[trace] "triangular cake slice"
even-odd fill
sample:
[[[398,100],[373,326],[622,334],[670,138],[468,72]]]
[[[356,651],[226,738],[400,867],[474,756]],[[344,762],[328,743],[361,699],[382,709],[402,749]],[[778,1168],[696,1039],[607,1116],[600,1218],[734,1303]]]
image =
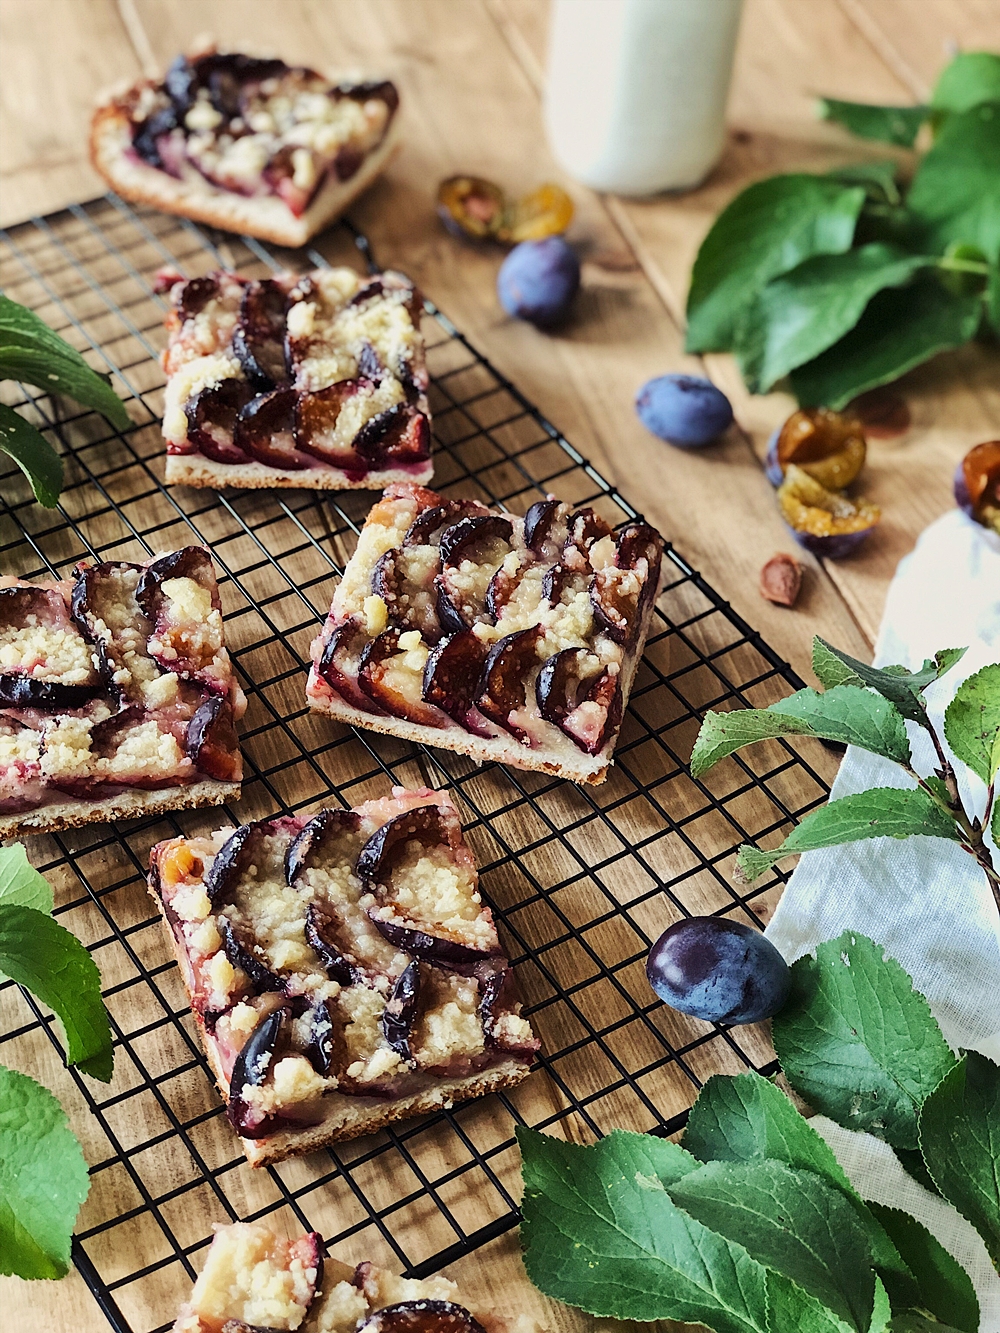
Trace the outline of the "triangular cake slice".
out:
[[[399,145],[398,93],[391,81],[335,82],[306,67],[289,67],[283,60],[220,52],[213,46],[176,58],[162,79],[148,79],[111,91],[94,110],[89,148],[94,166],[122,197],[216,227],[290,247],[301,246],[330,223],[377,177]]]
[[[152,849],[149,885],[167,923],[212,1070],[251,1165],[271,1163],[520,1081],[528,1072],[538,1044],[520,1010],[510,966],[502,950],[490,911],[481,901],[474,858],[463,842],[457,810],[443,792],[394,788],[391,797],[369,801],[353,810],[327,809],[312,817],[275,817],[202,838],[175,838]]]
[[[422,301],[412,283],[400,273],[388,272],[366,278],[346,267],[255,280],[221,271],[187,281],[171,269],[158,274],[159,290],[169,293],[168,344],[162,359],[167,374],[163,426],[167,449],[166,482],[196,486],[266,488],[371,489],[402,480],[427,481],[431,475],[428,381],[420,324]]]

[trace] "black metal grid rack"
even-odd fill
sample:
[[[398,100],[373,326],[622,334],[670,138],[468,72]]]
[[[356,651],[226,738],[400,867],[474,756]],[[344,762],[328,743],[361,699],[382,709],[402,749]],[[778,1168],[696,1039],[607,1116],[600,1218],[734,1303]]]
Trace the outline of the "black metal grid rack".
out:
[[[2,391],[63,446],[68,476],[58,512],[37,507],[20,472],[0,455],[0,569],[28,576],[65,574],[79,557],[135,559],[197,540],[212,547],[219,570],[229,645],[250,703],[242,734],[249,775],[238,810],[188,812],[32,839],[34,859],[56,888],[59,918],[86,942],[101,969],[116,1042],[116,1076],[107,1087],[65,1070],[53,1018],[8,982],[3,989],[2,1059],[40,1075],[67,1103],[91,1164],[92,1187],[74,1241],[74,1259],[115,1330],[165,1329],[188,1289],[215,1220],[277,1216],[281,1225],[319,1229],[332,1251],[354,1261],[369,1256],[421,1276],[469,1252],[517,1223],[516,1120],[586,1140],[615,1125],[672,1134],[707,1073],[766,1067],[771,1051],[756,1028],[726,1030],[683,1018],[655,1002],[642,973],[650,941],[682,914],[717,912],[758,923],[781,877],[739,894],[729,878],[738,843],[772,836],[826,798],[823,780],[801,755],[774,741],[694,782],[684,765],[706,707],[763,705],[800,684],[790,669],[670,547],[668,575],[608,782],[591,790],[347,729],[306,712],[303,690],[308,649],[372,497],[359,494],[166,490],[161,483],[162,302],[152,294],[152,272],[169,262],[191,276],[221,264],[248,272],[369,258],[365,238],[340,227],[319,254],[276,255],[254,242],[215,234],[107,197],[2,233],[0,288],[36,311],[112,377],[137,424],[122,436],[97,415],[9,384]],[[296,1161],[253,1173],[236,1149],[195,1037],[179,975],[144,887],[148,848],[162,838],[341,800],[349,805],[385,791],[391,782],[449,787],[460,810],[543,1050],[537,1069],[520,1088]],[[546,490],[595,507],[616,526],[637,513],[430,302],[427,329],[438,488],[522,511]]]

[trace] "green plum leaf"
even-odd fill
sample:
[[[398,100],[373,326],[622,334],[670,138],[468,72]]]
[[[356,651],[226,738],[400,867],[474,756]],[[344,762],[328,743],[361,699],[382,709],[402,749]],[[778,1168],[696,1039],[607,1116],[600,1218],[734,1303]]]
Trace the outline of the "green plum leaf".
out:
[[[904,838],[920,835],[960,841],[959,831],[953,819],[921,788],[874,788],[832,801],[807,815],[778,847],[766,851],[746,844],[740,847],[737,863],[746,880],[752,883],[780,860],[792,854],[878,837]]]
[[[0,1066],[0,1273],[31,1279],[54,1279],[64,1277],[69,1268],[72,1231],[80,1208],[89,1190],[89,1175],[80,1145],[70,1129],[65,1113],[52,1093],[26,1075]]]
[[[62,1022],[66,1034],[67,1060],[86,1073],[105,1082],[111,1079],[113,1068],[113,1050],[108,1016],[101,996],[100,977],[96,964],[79,940],[50,916],[33,908],[11,903],[0,904],[0,970],[54,1010]]]
[[[936,111],[953,112],[964,112],[984,102],[1000,102],[1000,56],[990,52],[959,52],[940,74],[930,100],[931,107]]]
[[[746,1162],[710,1162],[666,1187],[672,1200],[713,1232],[743,1246],[760,1264],[785,1276],[822,1303],[858,1333],[867,1333],[874,1305],[874,1276],[870,1243],[864,1227],[846,1196],[814,1173],[769,1159]]]
[[[921,126],[929,115],[929,108],[925,106],[895,106],[860,103],[823,97],[817,100],[820,118],[839,123],[858,137],[912,148]]]
[[[39,503],[48,508],[53,508],[57,505],[63,484],[64,473],[62,460],[42,434],[11,407],[0,403],[0,451],[9,455],[26,476]]]
[[[901,716],[891,702],[851,683],[820,692],[805,688],[763,709],[734,710],[724,713],[709,712],[704,719],[691,756],[690,765],[692,776],[699,777],[722,758],[746,745],[764,739],[790,735],[806,735],[855,745],[904,765],[910,763],[910,750]]]
[[[747,309],[736,331],[736,355],[748,388],[753,392],[765,392],[796,367],[812,360],[854,328],[873,295],[886,288],[903,286],[920,270],[938,262],[932,257],[905,254],[898,247],[875,241],[842,254],[817,256],[769,282]]]
[[[590,1313],[624,1319],[668,1319],[707,1324],[718,1333],[769,1333],[766,1271],[741,1246],[714,1233],[675,1205],[667,1191],[672,1184],[701,1164],[678,1146],[655,1137],[616,1130],[592,1146],[576,1145],[518,1126],[524,1184],[521,1236],[527,1273],[540,1291]]]
[[[846,932],[837,939],[818,945],[815,957],[804,956],[792,966],[792,989],[786,1006],[773,1018],[773,1039],[781,1066],[790,1083],[813,1107],[846,1128],[868,1132],[898,1148],[917,1148],[919,1109],[956,1063],[926,1002],[900,964],[869,939],[855,932]]]
[[[83,405],[99,411],[121,430],[128,429],[132,424],[124,405],[105,378],[94,371],[74,348],[45,324],[34,312],[0,294],[0,376],[30,383],[48,393],[63,393]]]
[[[926,659],[918,672],[912,672],[901,666],[878,668],[864,663],[816,636],[813,643],[813,668],[821,682],[829,688],[841,684],[862,684],[875,690],[895,705],[904,718],[927,726],[926,710],[920,696],[923,690],[957,664],[966,652],[966,648],[941,650],[931,659]]]
[[[946,117],[931,150],[923,158],[907,196],[907,208],[915,223],[918,243],[931,253],[943,253],[949,243],[956,242],[977,246],[993,263],[1000,259],[1000,100],[980,104]]]
[[[802,174],[776,176],[749,186],[719,215],[701,246],[694,265],[687,305],[688,323],[687,351],[727,350],[731,346],[739,313],[770,280],[816,254],[841,253],[851,248],[857,218],[865,198],[864,188],[845,186],[834,179]]]
[[[948,291],[934,275],[918,275],[909,286],[885,288],[871,299],[854,328],[814,359],[790,371],[791,388],[802,405],[823,405],[839,410],[864,391],[889,383],[939,353],[962,345],[976,334],[982,311],[982,299],[976,295],[959,295]]]
[[[919,1147],[929,1172],[941,1193],[979,1231],[994,1265],[1000,1273],[1000,1067],[973,1050],[947,1071],[924,1101],[919,1113]]]
[[[965,1333],[978,1333],[980,1322],[980,1309],[974,1286],[966,1271],[920,1222],[906,1212],[871,1201],[868,1207],[890,1238],[916,1280],[919,1296],[909,1304],[928,1310],[940,1319],[949,1321]]]
[[[945,712],[944,726],[946,738],[955,755],[986,783],[992,782],[1000,764],[1000,664],[991,664],[965,679]]]

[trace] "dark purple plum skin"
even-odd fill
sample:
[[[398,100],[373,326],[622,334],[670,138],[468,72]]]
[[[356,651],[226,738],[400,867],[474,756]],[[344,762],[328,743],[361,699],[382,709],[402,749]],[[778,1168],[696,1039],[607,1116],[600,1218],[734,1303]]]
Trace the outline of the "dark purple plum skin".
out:
[[[733,411],[728,398],[708,379],[684,374],[668,374],[651,379],[644,384],[636,396],[635,409],[643,425],[653,434],[679,448],[698,448],[714,442],[733,421]]]
[[[541,240],[523,242],[512,249],[501,266],[497,279],[497,290],[500,303],[508,314],[543,328],[556,325],[567,317],[580,286],[580,263],[574,251],[561,236],[552,236]]]
[[[799,531],[786,524],[797,543],[805,549],[818,556],[833,559],[840,559],[850,554],[868,537],[872,530],[871,527],[855,532],[823,536]]]
[[[790,970],[779,952],[762,934],[739,922],[712,916],[682,919],[663,933],[650,950],[646,966],[648,981],[660,999],[681,1012],[706,1021],[745,1024],[759,1022],[777,1013],[787,1000],[790,984]]]
[[[244,1087],[260,1085],[264,1080],[276,1046],[285,1011],[278,1008],[259,1023],[237,1055],[230,1078],[229,1095],[227,1111],[230,1121],[238,1133],[245,1137],[259,1137],[271,1132],[273,1118],[266,1118],[258,1125],[249,1124],[245,1115],[246,1105],[241,1098]]]
[[[432,650],[425,665],[422,689],[423,698],[442,710],[472,733],[481,736],[491,736],[475,706],[476,689],[487,654],[487,646],[469,629],[464,629],[439,641]]]
[[[241,937],[241,933],[226,916],[220,916],[218,920],[219,930],[222,937],[224,950],[229,961],[233,966],[241,969],[247,975],[256,994],[271,992],[283,993],[285,989],[285,982],[256,956],[247,940]]]
[[[380,1025],[387,1044],[409,1064],[413,1059],[409,1042],[419,1003],[420,980],[419,965],[415,959],[407,967],[397,980],[381,1016]]]
[[[0,673],[0,707],[52,709],[69,710],[83,707],[93,698],[104,691],[103,681],[94,685],[68,684],[58,681],[37,679],[22,672]]]
[[[357,1333],[486,1333],[483,1327],[466,1308],[446,1300],[418,1299],[400,1302],[384,1307],[372,1314],[360,1328]]]
[[[439,804],[428,804],[405,811],[389,820],[376,831],[361,850],[356,863],[356,875],[366,882],[387,883],[391,876],[394,857],[410,840],[418,840],[431,845],[451,842]]]
[[[289,845],[285,858],[285,870],[287,883],[293,887],[299,874],[306,869],[312,860],[321,854],[326,844],[346,834],[355,834],[360,830],[361,818],[354,810],[325,809],[321,811],[307,822]]]

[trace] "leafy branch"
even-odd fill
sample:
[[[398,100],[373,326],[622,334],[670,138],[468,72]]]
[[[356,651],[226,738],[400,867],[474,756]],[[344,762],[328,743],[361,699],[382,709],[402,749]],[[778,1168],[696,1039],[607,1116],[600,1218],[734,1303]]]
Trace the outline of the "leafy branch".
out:
[[[779,846],[768,851],[744,844],[738,852],[737,871],[751,883],[787,855],[877,837],[932,836],[956,842],[981,866],[1000,909],[1000,876],[984,834],[991,826],[995,843],[1000,833],[1000,804],[997,800],[997,774],[1000,767],[1000,664],[988,665],[964,681],[944,714],[944,737],[955,756],[987,785],[986,807],[982,818],[969,813],[962,804],[955,769],[927,710],[923,691],[960,661],[966,649],[943,649],[914,673],[898,665],[876,669],[816,638],[813,649],[813,668],[825,690],[804,689],[765,708],[706,714],[689,762],[692,776],[699,777],[721,759],[746,745],[769,738],[803,735],[854,745],[898,764],[914,786],[877,788],[835,800],[806,816]],[[937,763],[932,772],[923,775],[915,769],[905,722],[918,725],[931,739]]]
[[[519,1127],[524,1187],[522,1238],[528,1275],[543,1292],[596,1315],[651,1321],[665,1319],[702,1323],[719,1333],[853,1333],[978,1333],[979,1303],[969,1275],[914,1216],[861,1198],[830,1148],[779,1088],[755,1073],[710,1076],[692,1107],[682,1144],[619,1130],[587,1147]],[[928,1007],[901,966],[865,937],[849,931],[793,965],[790,1001],[774,1020],[775,1045],[787,1080],[815,1108],[849,1130],[866,1131],[890,1143],[906,1166],[962,1213],[980,1233],[995,1264],[1000,1266],[1000,1188],[994,1166],[1000,1158],[1000,1068],[975,1053],[954,1057]]]
[[[72,1230],[90,1184],[83,1152],[56,1097],[31,1077],[0,1065],[0,1273],[30,1278],[60,1278],[68,1271]],[[84,946],[52,918],[53,894],[45,878],[30,866],[23,845],[0,848],[0,977],[6,974],[55,1011],[64,1026],[68,1062],[106,1083],[113,1074],[113,1053],[108,1016],[101,999],[99,971]]]
[[[46,393],[62,393],[100,412],[121,431],[132,424],[123,404],[104,377],[93,371],[80,354],[29,309],[0,294],[0,379],[15,379],[35,386]],[[43,434],[10,406],[0,403],[0,451],[7,453],[25,474],[39,503],[50,509],[57,504],[63,483],[63,462]]]
[[[888,382],[942,350],[960,346],[983,329],[1000,336],[1000,55],[962,52],[942,71],[929,106],[875,106],[823,98],[819,113],[863,138],[911,148],[923,124],[931,124],[935,142],[919,163],[908,189],[901,188],[895,161],[857,163],[823,175],[787,174],[756,182],[737,196],[717,218],[695,258],[688,300],[688,352],[732,351],[751,392],[765,392],[785,378],[802,404],[841,408],[862,392]]]

